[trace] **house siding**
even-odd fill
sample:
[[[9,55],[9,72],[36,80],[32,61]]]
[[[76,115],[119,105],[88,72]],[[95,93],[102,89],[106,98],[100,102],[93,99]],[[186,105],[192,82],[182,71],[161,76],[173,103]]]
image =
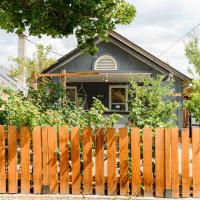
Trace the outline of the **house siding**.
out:
[[[103,55],[108,55],[112,56],[116,59],[118,66],[118,70],[114,72],[119,72],[146,73],[150,73],[154,72],[154,71],[151,66],[146,65],[145,63],[135,58],[130,54],[121,49],[115,45],[111,43],[100,43],[99,45],[98,43],[99,50],[98,54],[94,56],[86,55],[87,54],[82,54],[77,57],[69,62],[60,64],[56,71],[53,72],[59,72],[63,69],[64,69],[68,72],[76,72],[93,71],[94,69],[94,65],[97,58]]]

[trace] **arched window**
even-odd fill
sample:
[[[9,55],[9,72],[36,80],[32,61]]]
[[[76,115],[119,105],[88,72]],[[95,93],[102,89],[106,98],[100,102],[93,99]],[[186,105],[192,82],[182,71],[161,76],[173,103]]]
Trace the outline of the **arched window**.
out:
[[[108,55],[104,55],[100,57],[96,60],[94,68],[96,70],[117,70],[117,64],[116,60],[112,57]]]

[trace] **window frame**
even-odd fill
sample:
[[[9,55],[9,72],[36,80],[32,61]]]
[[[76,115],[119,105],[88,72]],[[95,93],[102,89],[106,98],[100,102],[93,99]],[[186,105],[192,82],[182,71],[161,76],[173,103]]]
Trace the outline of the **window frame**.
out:
[[[76,107],[77,103],[77,86],[66,86],[66,92],[67,94],[67,89],[75,89],[75,102],[74,102]]]
[[[128,85],[109,85],[109,110],[115,112],[128,112]],[[123,104],[123,105],[125,104],[125,110],[112,110],[112,104],[114,104],[110,101],[112,101],[112,95],[111,93],[113,88],[123,88],[125,89],[126,97],[125,95],[126,101],[125,103],[117,103],[119,104]]]
[[[94,65],[94,70],[105,71],[113,71],[118,70],[118,65],[116,59],[112,56],[108,55],[104,54],[106,55],[103,55],[97,58]],[[106,56],[109,57],[111,60],[112,58],[112,62],[113,61],[115,65],[115,69],[98,69],[97,66],[98,62],[104,57]]]

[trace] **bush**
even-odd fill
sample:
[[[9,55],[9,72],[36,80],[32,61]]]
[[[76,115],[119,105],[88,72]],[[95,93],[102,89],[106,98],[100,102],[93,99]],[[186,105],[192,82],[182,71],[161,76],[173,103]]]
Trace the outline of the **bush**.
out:
[[[200,123],[200,79],[196,80],[193,80],[192,83],[191,87],[191,91],[189,95],[189,99],[184,102],[184,106],[188,109],[191,115],[195,120],[196,122]]]
[[[8,92],[6,93],[5,91],[1,90],[1,109],[2,107],[0,114],[1,124],[7,124],[19,126],[34,126],[40,124],[41,124],[41,116],[38,107],[34,105],[31,101],[27,100],[24,100],[22,96],[14,92]],[[7,98],[3,98],[6,96],[7,96]]]
[[[119,119],[120,115],[116,114],[113,114],[107,117],[104,116],[104,113],[108,110],[98,99],[94,99],[93,105],[89,111],[86,111],[79,107],[74,106],[66,95],[64,88],[59,84],[48,82],[43,82],[38,86],[38,90],[31,88],[29,90],[27,96],[25,96],[20,92],[10,90],[6,90],[0,89],[0,124],[7,124],[19,126],[27,126],[32,127],[38,125],[60,126],[64,125],[73,126],[78,126],[82,128],[90,126],[94,130],[99,127],[111,127],[115,125]],[[65,99],[65,101],[62,100]]]
[[[129,94],[129,106],[130,112],[129,117],[129,121],[132,126],[141,128],[148,127],[154,128],[159,127],[171,127],[175,126],[177,119],[176,113],[178,106],[178,102],[172,99],[172,95],[173,81],[163,82],[163,76],[159,76],[155,79],[143,80],[142,85],[143,86],[139,86],[139,84],[133,80],[130,81]]]

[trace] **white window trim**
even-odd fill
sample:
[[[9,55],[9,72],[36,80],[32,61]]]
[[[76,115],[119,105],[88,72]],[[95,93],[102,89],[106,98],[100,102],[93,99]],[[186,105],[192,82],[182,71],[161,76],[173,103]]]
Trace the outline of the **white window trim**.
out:
[[[100,60],[104,57],[106,56],[110,58],[111,60],[112,58],[112,62],[113,61],[115,65],[115,69],[107,69],[109,72],[109,70],[113,71],[118,69],[118,67],[117,62],[115,58],[109,55],[103,55],[98,58],[97,59],[95,62],[94,69],[95,70],[99,70],[106,71],[106,69],[98,69],[96,68],[97,64],[99,61]]]
[[[66,89],[75,89],[75,107],[77,104],[77,87],[75,86],[66,86]]]
[[[128,110],[128,85],[109,85],[109,109],[110,111],[121,112],[127,112]],[[112,108],[111,104],[112,105],[111,99],[112,97],[111,92],[113,88],[125,88],[126,94],[126,100],[125,107],[126,109],[122,111],[117,110],[113,110],[110,108]],[[122,104],[124,104],[123,102]]]

